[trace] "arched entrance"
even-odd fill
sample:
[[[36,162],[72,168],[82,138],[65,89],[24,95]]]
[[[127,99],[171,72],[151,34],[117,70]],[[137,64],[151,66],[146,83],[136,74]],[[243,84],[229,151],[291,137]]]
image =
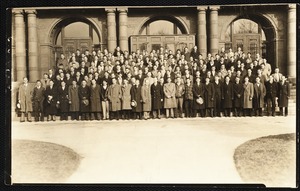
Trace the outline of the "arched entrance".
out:
[[[263,57],[267,59],[268,63],[270,63],[273,69],[278,66],[276,58],[276,54],[275,47],[276,45],[274,39],[276,39],[276,33],[275,28],[269,20],[265,17],[261,15],[251,15],[242,15],[234,19],[229,25],[226,31],[225,38],[225,49],[232,48],[235,52],[239,46],[246,53],[250,52],[254,59],[257,52]]]
[[[173,16],[155,16],[151,17],[144,21],[139,29],[138,34],[130,37],[130,47],[131,51],[135,51],[138,49],[143,51],[144,50],[148,51],[154,50],[158,50],[162,47],[166,49],[170,50],[174,52],[178,49],[182,50],[185,47],[192,48],[195,43],[195,35],[189,35],[188,28],[184,24],[184,23],[177,18]]]
[[[87,20],[89,19],[72,17],[73,18],[66,18],[61,21],[53,28],[51,37],[54,49],[54,56],[55,60],[62,52],[67,58],[78,49],[82,52],[86,50],[92,51],[93,50],[97,50],[101,48],[100,46],[101,38],[99,30],[98,31],[96,27],[91,21]]]

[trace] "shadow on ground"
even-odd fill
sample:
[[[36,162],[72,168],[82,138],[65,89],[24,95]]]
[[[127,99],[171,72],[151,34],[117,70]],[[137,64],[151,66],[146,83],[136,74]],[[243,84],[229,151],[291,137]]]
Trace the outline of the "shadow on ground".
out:
[[[292,185],[296,183],[296,133],[290,134],[272,135],[255,139],[248,141],[241,145],[235,150],[234,157],[235,164],[238,171],[241,177],[245,182],[250,183],[262,183],[269,187],[283,187]]]
[[[71,149],[64,146],[51,143],[45,142],[26,140],[14,140],[12,144],[12,175],[14,183],[51,183],[64,182],[67,178],[73,174],[78,167],[80,163],[81,157],[75,152]]]

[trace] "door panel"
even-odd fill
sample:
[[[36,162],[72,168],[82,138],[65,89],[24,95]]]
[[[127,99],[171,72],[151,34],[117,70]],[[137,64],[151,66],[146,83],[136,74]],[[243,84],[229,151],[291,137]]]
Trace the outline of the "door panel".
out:
[[[234,34],[233,37],[232,45],[233,51],[237,51],[238,47],[241,47],[243,51],[243,52],[247,53],[250,52],[253,56],[257,53],[261,54],[262,53],[261,44],[261,35],[259,34],[254,34],[250,33],[252,34]]]
[[[87,48],[90,52],[92,49],[92,40],[90,39],[84,39],[68,38],[64,38],[63,43],[63,50],[65,54],[65,55],[72,56],[70,55],[78,49],[82,52],[84,52]]]

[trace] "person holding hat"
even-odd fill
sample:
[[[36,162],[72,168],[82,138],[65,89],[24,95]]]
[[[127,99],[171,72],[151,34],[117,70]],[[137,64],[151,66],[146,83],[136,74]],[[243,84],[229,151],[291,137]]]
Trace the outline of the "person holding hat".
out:
[[[224,112],[224,116],[226,117],[230,117],[231,111],[232,106],[234,97],[233,90],[233,86],[231,82],[230,81],[230,77],[227,75],[225,78],[225,82],[222,87],[222,96]]]
[[[162,107],[163,95],[163,89],[161,84],[157,82],[159,81],[158,80],[155,76],[154,81],[154,82],[151,86],[152,105],[153,118],[157,118],[160,119],[160,111]]]
[[[132,117],[135,119],[137,119],[137,116],[140,119],[142,119],[142,102],[141,91],[140,80],[138,79],[136,79],[131,89],[131,99],[134,104],[132,110],[134,116]],[[135,79],[134,77],[133,79]]]
[[[80,108],[81,116],[81,120],[89,120],[90,104],[90,100],[89,102],[90,96],[90,91],[88,86],[86,80],[82,80],[81,85],[78,90],[79,97],[80,101]]]
[[[197,117],[197,113],[200,112],[200,116],[203,117],[205,116],[205,109],[204,96],[204,87],[202,83],[200,78],[196,78],[196,80],[193,86],[193,95],[194,99],[193,107],[194,113],[193,117]]]
[[[48,86],[45,91],[46,103],[45,112],[47,116],[47,121],[53,120],[54,121],[56,120],[57,108],[56,106],[58,94],[57,96],[57,89],[55,85],[54,87],[54,83],[52,79],[51,79]]]
[[[90,92],[90,99],[91,105],[90,109],[91,115],[91,120],[95,120],[93,119],[100,120],[101,118],[101,116],[100,115],[102,110],[101,105],[101,89],[99,85],[97,84],[96,79],[92,79],[91,81]]]
[[[145,78],[144,81],[144,83],[142,87],[141,88],[141,94],[143,105],[144,119],[146,120],[150,118],[151,104],[151,89],[149,79]]]

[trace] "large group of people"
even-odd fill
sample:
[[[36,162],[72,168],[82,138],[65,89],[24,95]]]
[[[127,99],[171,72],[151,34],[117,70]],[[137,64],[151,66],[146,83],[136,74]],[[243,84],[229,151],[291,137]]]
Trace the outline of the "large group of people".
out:
[[[27,77],[23,77],[23,82],[19,88],[17,105],[21,114],[21,122],[25,121],[26,114],[28,121],[32,121],[32,114],[35,121],[56,120],[56,116],[60,116],[60,120],[68,120],[70,115],[72,120],[142,119],[159,118],[163,115],[167,118],[197,117],[264,116],[262,115],[275,116],[275,106],[280,107],[280,115],[288,116],[288,101],[290,94],[290,86],[285,76],[280,73],[279,68],[272,69],[270,64],[258,54],[244,53],[240,47],[237,51],[221,49],[218,54],[212,55],[208,53],[205,58],[198,50],[196,45],[190,51],[187,47],[175,52],[162,48],[150,52],[138,50],[134,52],[122,51],[118,46],[113,53],[105,49],[91,52],[87,50],[82,53],[79,49],[68,58],[63,54],[57,59],[56,66],[49,69],[48,73],[44,73],[42,80],[37,80],[34,88],[30,88]]]

